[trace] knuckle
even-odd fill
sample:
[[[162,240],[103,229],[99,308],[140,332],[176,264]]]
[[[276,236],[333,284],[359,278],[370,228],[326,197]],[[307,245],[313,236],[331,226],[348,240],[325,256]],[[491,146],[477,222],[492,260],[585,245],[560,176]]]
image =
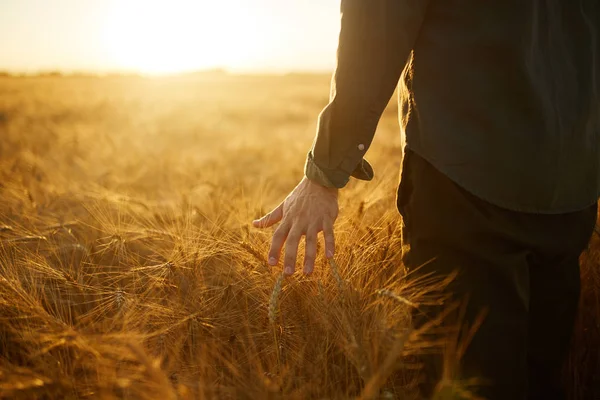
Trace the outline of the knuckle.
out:
[[[272,256],[277,256],[279,254],[280,248],[273,244],[272,244],[269,251],[269,255]]]
[[[302,234],[296,231],[293,231],[289,233],[288,238],[288,242],[297,242],[301,239],[302,235]]]
[[[286,255],[287,254],[294,255],[294,258],[297,252],[298,247],[298,243],[296,241],[296,243],[289,241],[288,241],[285,246]]]
[[[297,257],[297,252],[292,249],[286,249],[285,253],[285,257],[283,257],[287,260],[295,260]]]
[[[274,251],[280,248],[282,244],[282,242],[281,240],[277,240],[277,238],[273,238],[273,239],[271,243],[271,250]]]
[[[295,255],[291,256],[292,255],[286,255],[285,260],[284,258],[284,263],[289,266],[294,266],[296,262],[296,257]]]
[[[274,237],[271,243],[271,250],[274,251],[275,251],[281,248],[284,241]]]
[[[280,227],[276,229],[273,235],[274,238],[280,239],[286,236],[287,232],[286,226],[282,225]]]

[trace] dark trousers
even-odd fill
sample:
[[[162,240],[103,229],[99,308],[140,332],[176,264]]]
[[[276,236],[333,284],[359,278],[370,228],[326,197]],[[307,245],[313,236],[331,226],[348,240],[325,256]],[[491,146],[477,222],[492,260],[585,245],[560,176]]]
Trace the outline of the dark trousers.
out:
[[[454,301],[463,305],[463,323],[474,324],[483,310],[486,314],[462,358],[455,379],[482,378],[482,386],[475,392],[484,398],[505,400],[538,399],[550,400],[566,398],[561,385],[561,372],[568,350],[580,292],[579,257],[589,241],[597,216],[597,205],[574,213],[549,215],[513,212],[490,204],[464,190],[419,156],[407,150],[403,164],[402,180],[398,190],[398,208],[404,220],[403,242],[409,246],[403,258],[412,278],[428,275],[444,278],[457,270],[458,274],[446,290],[450,297],[444,304],[419,307],[413,314],[413,324],[417,328],[434,319]],[[443,367],[441,355],[422,355],[424,377],[420,385],[423,395],[429,398],[441,376]]]

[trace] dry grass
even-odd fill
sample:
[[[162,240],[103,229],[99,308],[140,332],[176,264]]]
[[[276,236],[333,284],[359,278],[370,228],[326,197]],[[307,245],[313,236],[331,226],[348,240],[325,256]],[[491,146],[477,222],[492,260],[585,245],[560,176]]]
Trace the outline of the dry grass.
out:
[[[253,230],[248,222],[279,202],[301,177],[305,153],[313,138],[316,115],[327,99],[328,77],[291,77],[225,77],[172,79],[0,78],[0,396],[21,399],[64,398],[201,399],[414,398],[415,365],[412,357],[434,343],[424,343],[410,328],[410,307],[436,297],[436,286],[408,284],[400,260],[400,220],[393,206],[401,149],[393,108],[387,112],[370,156],[378,173],[374,183],[353,182],[341,195],[342,215],[337,224],[337,262],[330,265],[321,255],[314,276],[282,278],[279,270],[266,266],[269,232]],[[584,262],[584,298],[568,378],[574,398],[590,398],[594,372],[599,373],[600,243],[596,237]],[[440,397],[469,398],[462,386],[444,390]]]

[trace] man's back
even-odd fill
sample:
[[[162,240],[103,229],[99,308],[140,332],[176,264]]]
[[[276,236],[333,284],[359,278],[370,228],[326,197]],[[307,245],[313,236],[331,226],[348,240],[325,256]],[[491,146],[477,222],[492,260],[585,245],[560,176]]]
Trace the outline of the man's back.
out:
[[[600,152],[597,132],[589,138],[582,129],[568,135],[547,129],[542,111],[527,65],[531,27],[531,3],[518,0],[486,1],[476,0],[443,0],[430,2],[413,49],[412,65],[405,71],[402,118],[407,137],[407,146],[430,162],[438,169],[469,191],[494,204],[517,211],[548,213],[558,213],[579,210],[596,202],[600,187]],[[591,65],[588,55],[591,43],[584,26],[579,21],[579,9],[574,2],[572,7],[565,7],[564,19],[565,30],[570,35],[572,60],[581,65]],[[590,70],[580,70],[579,80],[581,94],[591,86]]]

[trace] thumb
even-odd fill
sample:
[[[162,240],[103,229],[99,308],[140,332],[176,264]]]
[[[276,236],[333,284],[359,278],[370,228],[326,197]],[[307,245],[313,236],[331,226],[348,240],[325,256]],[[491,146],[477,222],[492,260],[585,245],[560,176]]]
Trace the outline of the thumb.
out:
[[[280,221],[283,217],[283,202],[280,205],[267,214],[261,218],[253,221],[253,226],[259,228],[264,228],[269,227]]]

